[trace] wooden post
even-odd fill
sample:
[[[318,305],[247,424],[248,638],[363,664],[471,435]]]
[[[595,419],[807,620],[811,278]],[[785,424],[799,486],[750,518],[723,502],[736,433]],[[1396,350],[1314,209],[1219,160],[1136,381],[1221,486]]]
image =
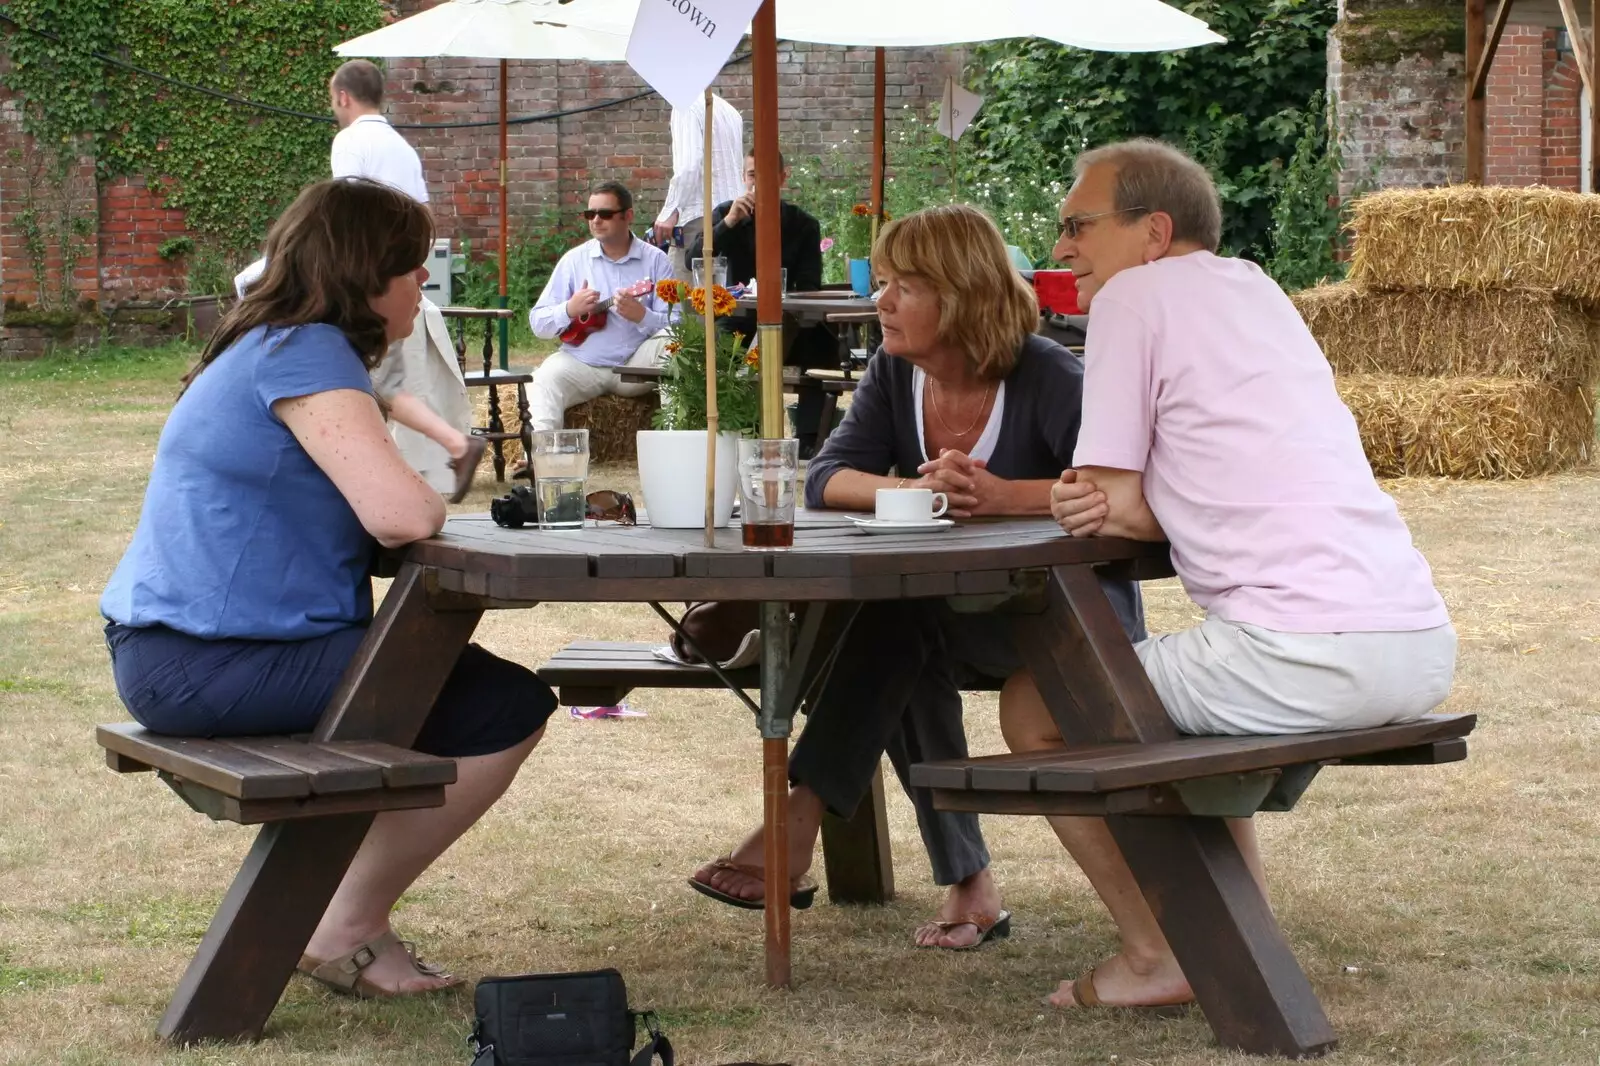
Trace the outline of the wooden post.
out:
[[[707,431],[704,533],[705,547],[714,547],[716,453],[719,428],[716,385],[717,375],[717,341],[714,304],[715,282],[714,234],[711,219],[713,204],[713,91],[708,87],[704,92],[703,181],[703,282],[705,345]]]
[[[874,118],[871,174],[870,237],[871,245],[875,245],[884,210],[884,197],[886,162],[886,57],[884,47],[876,47],[874,54]]]
[[[1481,87],[1487,75],[1485,51],[1485,0],[1465,0],[1466,76],[1465,140],[1466,148],[1466,182],[1473,184],[1482,184],[1485,176],[1486,101]]]
[[[1600,0],[1591,0],[1591,16],[1588,60],[1591,65],[1591,75],[1589,82],[1592,88],[1589,96],[1590,112],[1587,134],[1589,142],[1589,193],[1600,194],[1600,39],[1600,4]]]
[[[499,181],[500,191],[499,220],[500,257],[499,268],[499,308],[508,308],[508,259],[509,255],[508,190],[508,108],[507,61],[502,58],[499,62]],[[499,355],[500,369],[508,369],[509,320],[503,319],[498,323]]]

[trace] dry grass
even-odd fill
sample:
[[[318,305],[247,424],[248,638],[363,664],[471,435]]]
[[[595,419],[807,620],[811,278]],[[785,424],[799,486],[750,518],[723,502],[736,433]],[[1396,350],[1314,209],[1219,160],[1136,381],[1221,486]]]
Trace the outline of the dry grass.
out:
[[[992,1066],[1047,1063],[1235,1065],[1250,1061],[1217,1051],[1198,1016],[1175,1022],[1044,1011],[1038,996],[1114,948],[1106,915],[1038,819],[993,817],[984,822],[1017,930],[1010,941],[976,953],[930,954],[910,947],[909,930],[937,904],[906,801],[890,797],[899,899],[883,909],[821,906],[795,916],[795,989],[779,993],[762,988],[760,917],[706,902],[682,884],[695,864],[725,849],[760,817],[759,744],[747,714],[724,695],[638,692],[633,700],[649,717],[620,721],[557,721],[506,799],[419,883],[400,908],[399,929],[467,976],[617,965],[636,1005],[659,1008],[687,1066],[746,1059],[824,1066]],[[1481,716],[1469,762],[1435,769],[1329,769],[1294,813],[1262,819],[1268,864],[1282,925],[1342,1037],[1341,1064],[1595,1064],[1600,1043],[1600,820],[1594,769],[1600,754],[1595,662],[1600,650],[1600,476],[1584,473],[1513,483],[1408,480],[1391,484],[1464,637],[1457,687],[1448,708]],[[146,375],[0,372],[0,971],[0,1063],[281,1066],[464,1063],[470,994],[424,1002],[352,1003],[295,980],[260,1045],[174,1051],[155,1043],[151,1030],[253,834],[196,816],[151,777],[111,775],[90,738],[93,723],[121,718],[98,632],[96,599],[135,522],[154,443],[171,398],[175,362]],[[642,606],[547,606],[486,617],[479,639],[498,652],[537,664],[569,639],[660,639],[662,630]],[[1183,592],[1166,581],[1146,588],[1152,626],[1171,630],[1195,618]],[[975,751],[1001,750],[992,697],[975,697],[967,718]],[[624,488],[629,472],[611,467],[596,475]],[[492,482],[464,506],[481,511]]]
[[[1346,375],[1335,380],[1341,396],[1356,418],[1364,448],[1375,473],[1381,477],[1437,475],[1458,478],[1522,478],[1565,470],[1589,461],[1596,443],[1593,394],[1586,386],[1561,388],[1536,382],[1495,378],[1421,378],[1375,375]]]
[[[1405,290],[1480,290],[1510,288],[1551,292],[1592,304],[1600,302],[1600,197],[1543,188],[1455,186],[1437,189],[1396,189],[1365,196],[1354,204],[1351,224],[1356,236],[1349,278],[1371,288]]]
[[[1593,384],[1600,375],[1600,337],[1594,322],[1577,303],[1542,293],[1510,290],[1468,294],[1447,291],[1382,292],[1347,283],[1318,286],[1293,294],[1292,299],[1337,374],[1522,378],[1562,386]]]

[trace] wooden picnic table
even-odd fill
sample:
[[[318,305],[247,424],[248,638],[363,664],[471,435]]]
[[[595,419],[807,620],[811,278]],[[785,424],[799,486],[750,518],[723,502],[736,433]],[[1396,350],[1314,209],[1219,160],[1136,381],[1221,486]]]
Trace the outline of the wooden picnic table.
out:
[[[783,310],[785,317],[790,318],[799,326],[829,325],[830,316],[850,313],[863,313],[876,314],[876,303],[868,297],[862,297],[849,290],[824,290],[820,291],[784,293]],[[756,312],[757,300],[752,295],[738,298],[737,304],[741,310]]]
[[[1108,538],[1071,538],[1045,518],[968,521],[934,534],[866,536],[839,513],[801,511],[793,550],[767,553],[743,551],[739,526],[716,531],[715,547],[704,547],[702,531],[602,525],[567,532],[500,528],[485,515],[453,515],[437,537],[383,554],[383,570],[395,578],[312,740],[410,745],[485,610],[531,608],[542,602],[645,602],[676,626],[663,604],[708,600],[760,602],[764,642],[756,716],[767,755],[786,750],[794,713],[823,675],[862,601],[948,598],[965,607],[1000,611],[1064,736],[1117,742],[1119,751],[1136,750],[1152,732],[1148,723],[1164,713],[1095,575],[1098,570],[1138,580],[1172,575],[1167,545]],[[1224,1045],[1299,1054],[1323,1050],[1333,1042],[1326,1018],[1220,816],[1113,817],[1108,820]],[[372,812],[324,815],[265,826],[198,950],[163,1021],[162,1034],[180,1041],[259,1035],[305,944],[371,825]],[[786,777],[781,760],[766,759],[766,897],[787,898]],[[765,908],[768,984],[790,984],[789,907]]]

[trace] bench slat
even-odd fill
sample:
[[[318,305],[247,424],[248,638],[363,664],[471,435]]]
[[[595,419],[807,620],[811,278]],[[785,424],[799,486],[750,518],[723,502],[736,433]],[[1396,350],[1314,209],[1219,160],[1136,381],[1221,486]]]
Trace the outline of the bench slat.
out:
[[[334,741],[321,744],[324,748],[337,751],[351,758],[368,762],[381,768],[386,786],[391,789],[420,788],[453,784],[457,779],[457,766],[455,760],[441,758],[373,741]]]
[[[368,761],[358,760],[321,746],[285,737],[228,738],[217,742],[247,753],[258,755],[306,774],[313,796],[383,789],[385,783],[382,769]]]
[[[126,758],[154,769],[161,769],[234,798],[246,799],[295,798],[309,795],[311,790],[306,775],[281,764],[212,740],[152,734],[133,722],[97,726],[96,737],[101,746]]]
[[[1332,760],[1374,759],[1412,749],[1407,762],[1446,761],[1415,750],[1468,735],[1475,725],[1475,715],[1431,715],[1416,722],[1359,730],[1277,736],[1195,737],[1146,745],[1128,744],[1103,745],[1056,753],[1013,754],[921,764],[911,767],[912,785],[952,790],[1069,792],[1093,794],[1186,780]]]

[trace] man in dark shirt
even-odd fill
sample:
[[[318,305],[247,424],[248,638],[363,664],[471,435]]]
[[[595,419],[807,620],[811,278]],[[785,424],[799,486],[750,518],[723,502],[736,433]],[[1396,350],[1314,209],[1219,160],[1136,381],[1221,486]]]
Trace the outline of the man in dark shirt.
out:
[[[756,275],[756,228],[754,224],[756,173],[754,156],[747,156],[744,161],[745,194],[736,199],[717,205],[712,213],[714,255],[728,259],[728,284],[748,284]],[[822,284],[821,226],[814,217],[793,203],[780,201],[781,263],[787,270],[787,289],[791,291],[817,290]],[[780,198],[790,173],[780,154]],[[690,251],[691,259],[703,257],[703,237],[697,239]]]
[[[753,154],[744,159],[744,195],[716,206],[712,213],[714,256],[728,260],[728,284],[749,284],[756,275],[756,228],[754,224],[756,169]],[[786,287],[787,291],[812,291],[822,287],[821,229],[818,220],[795,204],[780,199],[781,266],[787,270]],[[785,363],[805,368],[837,366],[835,339],[826,327],[812,327],[799,331],[786,353]],[[795,432],[806,445],[815,437],[822,407],[822,395],[819,389],[802,389],[795,415]],[[748,312],[725,319],[726,327],[750,338],[756,331],[756,317]],[[703,257],[704,238],[698,238],[689,251],[690,261]],[[780,153],[780,198],[790,173]]]

